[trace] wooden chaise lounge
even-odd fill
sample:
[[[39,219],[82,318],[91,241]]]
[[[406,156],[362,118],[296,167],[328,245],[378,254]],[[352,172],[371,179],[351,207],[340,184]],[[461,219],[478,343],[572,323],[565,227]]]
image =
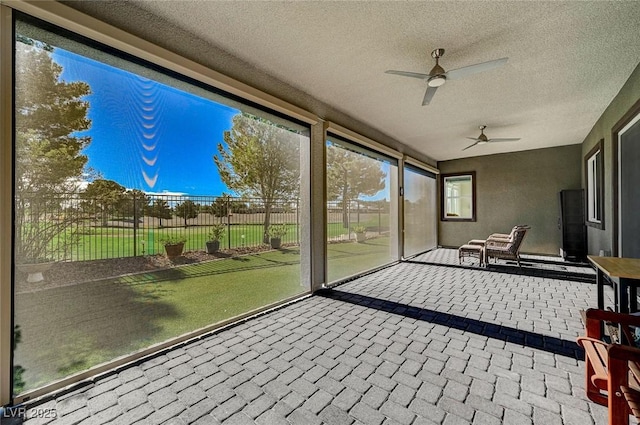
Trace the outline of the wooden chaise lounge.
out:
[[[585,316],[586,336],[577,338],[577,343],[585,349],[586,384],[585,388],[587,397],[594,402],[608,407],[609,425],[628,425],[630,413],[634,415],[640,422],[640,349],[627,345],[605,342],[602,338],[602,324],[608,322],[621,330],[619,337],[624,341],[633,343],[635,336],[635,327],[640,327],[640,317],[632,315],[594,309],[588,309]]]

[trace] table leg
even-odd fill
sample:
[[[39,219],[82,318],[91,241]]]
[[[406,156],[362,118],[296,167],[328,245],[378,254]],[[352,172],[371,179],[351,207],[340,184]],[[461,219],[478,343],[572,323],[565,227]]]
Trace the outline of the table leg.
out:
[[[624,278],[620,278],[621,283],[628,287],[628,293],[629,299],[628,308],[630,313],[634,313],[637,312],[637,287],[633,282],[629,282],[629,279]]]
[[[596,268],[597,272],[596,276],[597,294],[597,303],[598,309],[603,310],[604,308],[604,273],[598,268]]]
[[[617,304],[616,306],[617,312],[622,313],[629,314],[629,298],[628,289],[629,285],[627,283],[625,279],[618,279],[616,291],[617,291]]]

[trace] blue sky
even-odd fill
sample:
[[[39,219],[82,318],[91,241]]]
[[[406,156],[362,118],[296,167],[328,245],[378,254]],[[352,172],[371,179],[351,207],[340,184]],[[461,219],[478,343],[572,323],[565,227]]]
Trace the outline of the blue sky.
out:
[[[217,151],[218,144],[223,142],[223,132],[232,128],[232,117],[241,111],[183,91],[56,47],[52,55],[53,59],[63,67],[61,78],[66,81],[83,81],[89,84],[92,93],[85,98],[89,103],[88,117],[92,120],[91,129],[79,134],[91,136],[92,141],[83,153],[89,157],[88,167],[98,172],[103,178],[115,181],[129,189],[138,189],[148,193],[164,193],[198,195],[219,195],[224,192],[232,193],[221,180],[213,158]],[[383,162],[383,171],[387,174],[386,189],[363,199],[368,200],[388,199],[390,186],[389,165]]]
[[[93,93],[86,98],[90,105],[88,115],[92,122],[91,128],[85,134],[91,135],[92,143],[83,151],[89,158],[88,166],[101,173],[104,178],[114,180],[128,188],[152,192],[188,193],[194,195],[218,195],[228,190],[220,178],[212,156],[217,153],[217,144],[222,142],[223,132],[231,128],[231,120],[238,110],[170,87],[61,49],[55,49],[53,59],[63,67],[62,79],[69,81],[84,81],[88,83]]]

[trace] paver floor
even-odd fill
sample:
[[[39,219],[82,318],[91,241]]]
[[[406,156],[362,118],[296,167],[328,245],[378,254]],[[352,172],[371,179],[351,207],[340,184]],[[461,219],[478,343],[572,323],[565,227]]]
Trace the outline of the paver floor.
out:
[[[595,284],[495,272],[484,270],[407,262],[392,266],[162,354],[37,406],[57,410],[58,419],[33,418],[26,423],[81,424],[321,424],[490,424],[597,425],[606,423],[606,408],[590,403],[584,395],[584,366],[574,338],[582,332],[579,310],[595,305]]]

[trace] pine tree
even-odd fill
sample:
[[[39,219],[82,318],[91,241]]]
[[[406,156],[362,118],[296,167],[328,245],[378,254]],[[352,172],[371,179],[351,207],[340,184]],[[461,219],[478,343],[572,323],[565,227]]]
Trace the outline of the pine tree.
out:
[[[83,82],[68,82],[61,80],[62,67],[53,61],[51,55],[53,48],[45,44],[18,35],[16,44],[15,61],[15,117],[16,139],[15,149],[16,227],[16,255],[24,260],[35,259],[43,256],[51,240],[57,238],[59,246],[62,234],[68,243],[74,242],[70,229],[79,218],[71,210],[69,194],[79,190],[79,183],[88,159],[82,152],[91,141],[90,137],[76,134],[90,128],[91,121],[87,117],[89,105],[83,98],[91,93],[89,86]],[[43,219],[58,214],[57,221],[42,224]]]

